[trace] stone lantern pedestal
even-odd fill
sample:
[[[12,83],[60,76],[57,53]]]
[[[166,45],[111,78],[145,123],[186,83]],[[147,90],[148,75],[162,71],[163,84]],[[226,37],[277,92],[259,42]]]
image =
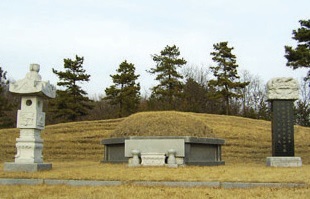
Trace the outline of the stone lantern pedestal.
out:
[[[4,171],[21,171],[32,172],[44,170],[49,170],[52,168],[52,164],[48,163],[43,163],[43,158],[42,154],[43,146],[43,141],[40,136],[41,132],[45,126],[45,114],[43,111],[43,102],[44,98],[54,98],[56,94],[55,87],[48,83],[41,81],[41,77],[38,73],[40,69],[40,66],[36,64],[31,64],[30,69],[25,78],[14,83],[10,84],[9,92],[21,95],[21,108],[18,112],[17,119],[17,126],[20,130],[20,137],[16,139],[17,154],[15,156],[15,162],[11,163],[4,163]]]
[[[278,167],[298,167],[302,165],[301,157],[295,157],[294,144],[294,113],[293,109],[294,105],[294,101],[299,98],[298,85],[297,81],[292,78],[275,78],[270,80],[267,84],[267,96],[268,100],[271,104],[272,120],[272,157],[267,157],[267,166]]]

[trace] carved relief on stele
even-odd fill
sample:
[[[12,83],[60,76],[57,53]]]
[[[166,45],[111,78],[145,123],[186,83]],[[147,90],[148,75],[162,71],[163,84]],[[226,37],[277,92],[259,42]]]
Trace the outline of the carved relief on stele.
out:
[[[299,87],[298,83],[295,79],[287,77],[283,77],[279,78],[274,78],[267,82],[267,96],[268,100],[272,100],[276,99],[283,100],[295,100],[299,98]]]

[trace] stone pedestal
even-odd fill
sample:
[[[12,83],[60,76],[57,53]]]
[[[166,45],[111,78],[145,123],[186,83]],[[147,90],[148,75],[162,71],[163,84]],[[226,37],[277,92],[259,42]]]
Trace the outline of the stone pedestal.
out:
[[[10,84],[10,92],[21,95],[21,110],[18,110],[17,121],[17,126],[20,130],[20,137],[16,139],[16,144],[17,152],[14,163],[5,163],[4,168],[5,171],[13,171],[20,172],[18,171],[32,172],[44,170],[49,170],[52,168],[52,164],[48,163],[43,163],[43,158],[42,154],[43,146],[43,141],[40,136],[42,130],[45,126],[45,114],[43,111],[43,103],[44,97],[53,98],[55,97],[55,88],[47,82],[42,82],[41,77],[38,73],[40,68],[38,64],[30,64],[30,71],[23,80],[20,80],[15,83]]]
[[[168,167],[172,167],[174,168],[178,167],[177,161],[175,155],[176,157],[176,151],[174,149],[170,149],[169,151],[168,149],[167,165]]]
[[[140,151],[138,150],[132,150],[132,158],[129,158],[128,163],[129,166],[132,167],[136,167],[141,166],[140,163],[140,157],[139,159]]]
[[[302,161],[300,157],[267,157],[267,162],[266,160],[267,166],[274,167],[301,167],[302,165]]]

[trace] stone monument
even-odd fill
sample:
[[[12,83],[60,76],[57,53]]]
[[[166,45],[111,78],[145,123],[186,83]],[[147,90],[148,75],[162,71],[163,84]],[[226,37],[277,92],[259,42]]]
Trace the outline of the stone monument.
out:
[[[8,90],[13,93],[21,96],[21,110],[18,110],[17,119],[17,126],[20,130],[20,137],[16,139],[17,154],[15,156],[15,162],[11,163],[4,163],[4,171],[24,171],[31,172],[43,170],[49,170],[52,168],[52,164],[48,163],[43,163],[42,151],[43,149],[43,141],[40,136],[41,132],[45,126],[45,114],[43,111],[43,102],[44,98],[55,98],[56,94],[56,88],[48,82],[41,81],[41,77],[39,74],[40,66],[37,64],[31,64],[30,69],[25,78],[14,83],[11,83]]]
[[[302,165],[301,158],[299,157],[295,157],[294,144],[294,112],[293,114],[294,101],[299,98],[298,86],[298,82],[292,78],[275,78],[270,80],[267,84],[267,97],[271,104],[272,120],[272,157],[267,157],[267,166],[280,167],[298,167]]]

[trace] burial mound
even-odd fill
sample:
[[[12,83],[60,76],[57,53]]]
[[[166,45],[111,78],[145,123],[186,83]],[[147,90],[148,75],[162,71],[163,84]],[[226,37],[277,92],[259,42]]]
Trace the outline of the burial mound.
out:
[[[130,116],[125,119],[121,123],[114,131],[111,135],[111,137],[116,137],[139,136],[185,136],[204,137],[213,138],[214,136],[211,129],[201,120],[195,116],[190,114],[181,112],[173,111],[160,111],[158,112],[142,112],[134,114]]]

